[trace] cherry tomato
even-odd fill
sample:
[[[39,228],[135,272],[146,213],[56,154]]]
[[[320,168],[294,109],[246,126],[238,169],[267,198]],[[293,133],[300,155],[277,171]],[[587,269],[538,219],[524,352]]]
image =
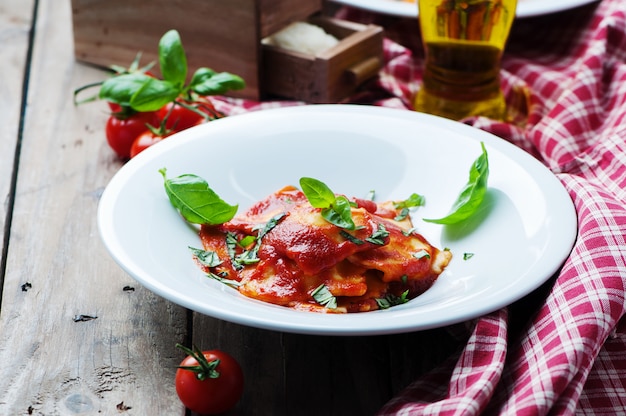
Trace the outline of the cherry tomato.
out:
[[[118,156],[122,158],[130,158],[131,147],[136,138],[141,134],[148,131],[147,124],[154,126],[159,126],[160,122],[156,112],[141,112],[125,117],[119,117],[115,115],[111,115],[107,121],[105,130],[108,143]]]
[[[122,110],[122,106],[119,104],[109,101],[107,103],[111,111],[111,113],[115,114],[116,113],[120,113]]]
[[[178,104],[169,103],[159,110],[159,117],[163,120],[165,120],[165,127],[167,130],[180,131],[187,129],[197,124],[203,117],[199,114]]]
[[[165,120],[165,129],[178,132],[184,130],[201,123],[205,122],[206,118],[200,114],[186,107],[194,107],[200,112],[205,114],[211,119],[216,118],[220,116],[209,99],[201,98],[195,101],[191,101],[179,100],[175,103],[170,103],[159,110],[158,114],[161,120]]]
[[[132,143],[129,155],[131,159],[147,148],[163,140],[165,138],[158,135],[149,130],[147,130],[142,133],[140,133]]]
[[[175,385],[177,393],[182,403],[193,412],[204,415],[216,415],[227,411],[234,407],[239,400],[243,392],[244,379],[241,368],[235,359],[227,353],[219,350],[201,351],[196,348],[190,350],[179,345],[178,347],[184,350],[189,354],[181,363],[175,377]]]

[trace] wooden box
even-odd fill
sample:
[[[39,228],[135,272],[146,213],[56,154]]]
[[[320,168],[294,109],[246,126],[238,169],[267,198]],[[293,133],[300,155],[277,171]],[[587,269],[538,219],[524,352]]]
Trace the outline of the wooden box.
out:
[[[321,16],[323,0],[72,0],[72,11],[75,55],[77,60],[101,66],[119,65],[128,67],[138,52],[142,53],[141,65],[157,60],[158,43],[161,36],[171,28],[179,31],[187,56],[190,75],[197,68],[202,66],[239,75],[246,81],[246,89],[230,94],[237,97],[259,100],[269,96],[277,96],[317,103],[337,101],[349,94],[366,79],[376,74],[382,63],[382,28],[372,25],[361,25]],[[262,44],[262,40],[296,21],[309,21],[320,26],[340,40],[339,44],[315,57]]]
[[[365,25],[315,15],[307,21],[321,28],[341,41],[331,48],[315,56],[286,50],[269,45],[263,45],[262,58],[262,84],[264,91],[281,96],[289,97],[313,103],[330,103],[339,101],[351,93],[361,84],[378,73],[383,61],[382,39],[384,34],[379,26]]]

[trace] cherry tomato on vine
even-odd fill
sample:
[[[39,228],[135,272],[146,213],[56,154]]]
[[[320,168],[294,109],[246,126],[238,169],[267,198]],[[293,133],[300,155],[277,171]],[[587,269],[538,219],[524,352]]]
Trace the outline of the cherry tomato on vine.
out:
[[[239,400],[243,392],[244,378],[241,368],[235,359],[227,353],[219,350],[201,351],[196,347],[192,350],[177,344],[177,346],[189,354],[181,363],[176,373],[175,380],[176,391],[182,403],[192,411],[204,415],[216,415],[227,411],[234,407]]]
[[[159,135],[150,130],[147,130],[142,133],[140,133],[132,143],[129,156],[132,158],[147,148],[163,140],[165,137]]]
[[[124,117],[116,115],[112,115],[108,118],[105,129],[107,141],[110,146],[120,158],[129,158],[132,145],[136,138],[144,132],[149,131],[147,125],[151,125],[157,127],[160,123],[156,112],[140,112]]]
[[[165,120],[165,129],[179,132],[204,122],[208,119],[212,119],[220,117],[220,116],[209,99],[201,98],[195,101],[177,100],[175,104],[173,102],[166,105],[157,112],[161,120]],[[195,110],[191,109],[192,106]],[[203,116],[204,113],[207,117]]]

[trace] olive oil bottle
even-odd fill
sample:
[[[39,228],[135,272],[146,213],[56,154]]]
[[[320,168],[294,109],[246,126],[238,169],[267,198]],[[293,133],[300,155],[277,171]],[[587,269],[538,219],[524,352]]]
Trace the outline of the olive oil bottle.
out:
[[[506,117],[506,107],[500,84],[500,62],[515,14],[517,0],[418,0],[420,25],[425,52],[425,63],[423,75],[423,83],[415,99],[415,110],[458,120],[470,116],[484,116],[504,121]]]

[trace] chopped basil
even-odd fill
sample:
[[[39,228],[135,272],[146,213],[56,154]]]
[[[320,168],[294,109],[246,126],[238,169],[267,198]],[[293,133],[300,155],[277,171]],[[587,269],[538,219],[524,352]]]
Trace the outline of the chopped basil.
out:
[[[395,202],[394,205],[397,208],[409,208],[423,206],[425,203],[425,197],[416,193],[411,194],[409,198],[403,201]]]
[[[238,243],[239,246],[244,248],[247,247],[252,244],[257,240],[257,237],[250,235],[249,235],[240,240]]]
[[[328,288],[323,284],[319,285],[312,293],[313,299],[321,305],[326,307],[330,309],[334,309],[337,308],[337,301]]]
[[[240,286],[242,284],[239,282],[231,279],[227,279],[214,273],[207,273],[207,276],[220,282],[229,286],[236,288]]]
[[[407,208],[402,208],[401,212],[394,218],[394,220],[399,221],[401,221],[405,219],[409,214],[409,209]]]
[[[377,245],[383,245],[386,244],[384,240],[389,234],[384,225],[385,224],[379,223],[376,231],[369,237],[364,240],[370,243]],[[364,241],[356,237],[344,230],[340,230],[340,235],[349,241],[355,244],[360,245],[364,244]]]
[[[389,236],[389,232],[385,228],[384,224],[380,223],[379,222],[377,229],[377,231],[373,233],[370,237],[366,238],[366,241],[376,245],[384,245],[385,243],[384,239]]]
[[[350,241],[355,244],[360,245],[364,244],[364,241],[352,235],[344,230],[340,230],[340,235],[345,238],[345,239]]]
[[[400,213],[393,219],[397,221],[402,221],[408,216],[410,212],[410,208],[421,206],[425,205],[425,197],[414,192],[409,198],[403,201],[399,201],[394,203],[394,207],[397,209],[401,209]]]
[[[237,238],[235,234],[231,232],[227,232],[226,235],[225,240],[228,254],[232,264],[235,269],[239,270],[243,268],[243,265],[238,261],[236,252],[236,248],[238,244]]]
[[[272,229],[278,224],[280,220],[286,216],[284,212],[271,218],[260,230],[256,238],[256,244],[252,249],[248,251],[244,251],[239,257],[240,261],[245,264],[251,264],[255,263],[259,261],[258,256],[258,251],[260,248],[263,237]]]
[[[409,301],[408,296],[408,290],[407,290],[400,295],[402,296],[397,296],[392,294],[388,294],[383,298],[379,298],[375,299],[380,309],[387,309],[393,306],[403,304]]]
[[[244,251],[236,257],[237,262],[242,265],[246,265],[255,264],[259,262],[260,260],[257,255],[258,250],[257,246],[252,250],[246,250]]]
[[[403,235],[405,235],[407,237],[411,235],[417,231],[417,229],[416,227],[412,227],[411,229],[404,231],[402,231]]]
[[[222,261],[216,253],[212,251],[208,251],[192,247],[188,247],[199,262],[203,265],[207,267],[215,267],[223,263]]]
[[[263,238],[267,233],[277,225],[279,221],[285,217],[287,215],[284,213],[280,213],[275,216],[269,220],[261,230],[258,235],[257,239],[259,240]]]
[[[415,253],[413,253],[413,257],[418,258],[416,259],[429,258],[431,257],[428,251],[424,249],[421,250]]]
[[[258,257],[258,251],[261,245],[262,239],[268,232],[276,226],[281,219],[285,217],[286,213],[281,213],[272,218],[261,228],[257,236],[246,236],[241,241],[237,241],[237,237],[234,233],[228,232],[226,235],[226,242],[228,253],[234,268],[240,270],[244,265],[248,265],[257,263],[261,260]],[[236,248],[238,245],[242,247],[246,247],[256,240],[256,242],[253,248],[249,250],[244,250],[241,254],[236,254]]]
[[[463,259],[465,260],[469,260],[470,259],[474,256],[474,253],[464,253],[463,255]]]
[[[489,166],[487,152],[483,142],[481,142],[482,154],[475,160],[470,169],[468,182],[463,189],[453,205],[449,214],[444,217],[437,219],[425,219],[423,221],[440,224],[456,224],[468,218],[475,213],[476,213],[486,194],[488,186]]]

